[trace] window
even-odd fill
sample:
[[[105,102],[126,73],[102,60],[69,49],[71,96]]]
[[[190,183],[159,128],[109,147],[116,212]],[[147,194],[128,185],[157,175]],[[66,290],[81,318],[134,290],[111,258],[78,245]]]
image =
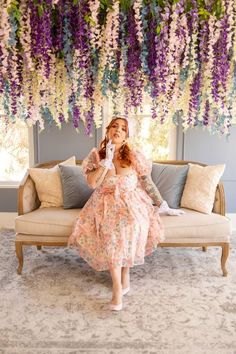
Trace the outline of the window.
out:
[[[171,122],[161,125],[157,118],[155,121],[151,117],[151,106],[148,102],[144,102],[142,112],[139,111],[138,113],[129,119],[130,137],[129,141],[132,147],[142,151],[146,157],[153,160],[153,161],[158,160],[176,159],[176,126]],[[112,117],[111,102],[112,101],[108,101],[104,108],[104,116],[110,118],[106,120],[105,119],[103,127],[104,127],[103,133],[105,133],[105,128],[108,124]]]
[[[20,120],[10,123],[6,126],[6,123],[4,117],[0,117],[0,162],[0,184],[2,187],[7,186],[17,186],[23,177],[27,169],[32,163],[30,153],[30,141],[32,140],[33,128],[29,128],[24,122]]]
[[[153,161],[158,160],[176,159],[176,128],[170,124],[164,123],[166,124],[162,125],[156,120],[152,120],[151,116],[145,115],[138,115],[131,119],[131,131],[132,135],[130,139],[131,145],[135,148],[142,151],[146,157],[152,159]]]

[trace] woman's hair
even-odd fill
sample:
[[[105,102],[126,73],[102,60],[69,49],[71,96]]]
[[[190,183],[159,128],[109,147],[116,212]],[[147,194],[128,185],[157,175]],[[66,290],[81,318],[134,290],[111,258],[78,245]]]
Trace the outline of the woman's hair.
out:
[[[124,121],[126,129],[126,138],[130,137],[129,136],[129,132],[128,121],[124,118],[118,116],[114,118],[113,118],[109,124],[106,128],[106,134],[105,139],[101,141],[100,145],[99,154],[100,159],[104,159],[106,156],[106,146],[109,140],[108,138],[108,134],[109,130],[116,120],[121,119]],[[121,162],[121,166],[124,167],[130,166],[131,164],[131,150],[127,143],[125,143],[119,148],[118,158]]]

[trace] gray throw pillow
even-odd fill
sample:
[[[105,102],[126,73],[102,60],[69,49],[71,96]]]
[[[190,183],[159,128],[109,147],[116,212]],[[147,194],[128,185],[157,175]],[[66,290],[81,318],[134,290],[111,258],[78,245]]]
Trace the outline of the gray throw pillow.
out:
[[[82,166],[73,166],[59,165],[63,192],[63,205],[64,209],[78,208],[82,208],[90,197],[94,190],[88,186],[85,178],[82,172]]]
[[[182,195],[186,180],[189,167],[188,165],[178,166],[180,165],[173,165],[165,164],[153,163],[151,176],[153,181],[159,190],[161,195],[163,199],[167,201],[169,207],[174,208],[179,208]]]

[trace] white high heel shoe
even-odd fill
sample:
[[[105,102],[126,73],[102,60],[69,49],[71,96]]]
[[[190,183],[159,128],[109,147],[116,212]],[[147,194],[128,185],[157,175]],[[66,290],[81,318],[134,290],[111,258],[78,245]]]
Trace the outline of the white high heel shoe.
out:
[[[112,311],[118,311],[122,310],[123,306],[122,301],[120,304],[116,305],[109,303],[109,309]]]
[[[122,295],[126,295],[130,290],[130,285],[129,287],[122,289]]]

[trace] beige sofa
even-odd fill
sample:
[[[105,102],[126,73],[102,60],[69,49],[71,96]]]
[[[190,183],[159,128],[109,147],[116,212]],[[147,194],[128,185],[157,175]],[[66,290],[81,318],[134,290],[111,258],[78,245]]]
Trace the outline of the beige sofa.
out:
[[[71,209],[65,210],[61,207],[57,208],[53,207],[49,208],[39,208],[40,205],[34,183],[27,173],[21,183],[18,192],[18,216],[15,221],[15,227],[16,237],[15,241],[16,253],[19,263],[17,273],[21,274],[23,266],[23,246],[30,245],[36,245],[39,251],[42,246],[61,246],[66,247],[68,237],[72,230],[73,223],[80,210],[78,209]],[[210,215],[205,214],[192,210],[184,209],[186,213],[180,217],[170,216],[162,216],[165,228],[165,242],[159,244],[160,247],[202,247],[202,251],[206,251],[208,246],[218,246],[222,248],[221,259],[221,268],[224,276],[227,276],[226,262],[229,252],[230,233],[231,233],[229,220],[225,215],[225,200],[223,184],[220,182],[217,187],[213,211]],[[53,161],[35,166],[42,168],[49,168],[54,166],[61,161]],[[189,162],[196,163],[191,161],[158,161],[158,163],[163,163],[183,165]],[[81,160],[76,162],[81,165]],[[197,163],[203,166],[203,164]]]

